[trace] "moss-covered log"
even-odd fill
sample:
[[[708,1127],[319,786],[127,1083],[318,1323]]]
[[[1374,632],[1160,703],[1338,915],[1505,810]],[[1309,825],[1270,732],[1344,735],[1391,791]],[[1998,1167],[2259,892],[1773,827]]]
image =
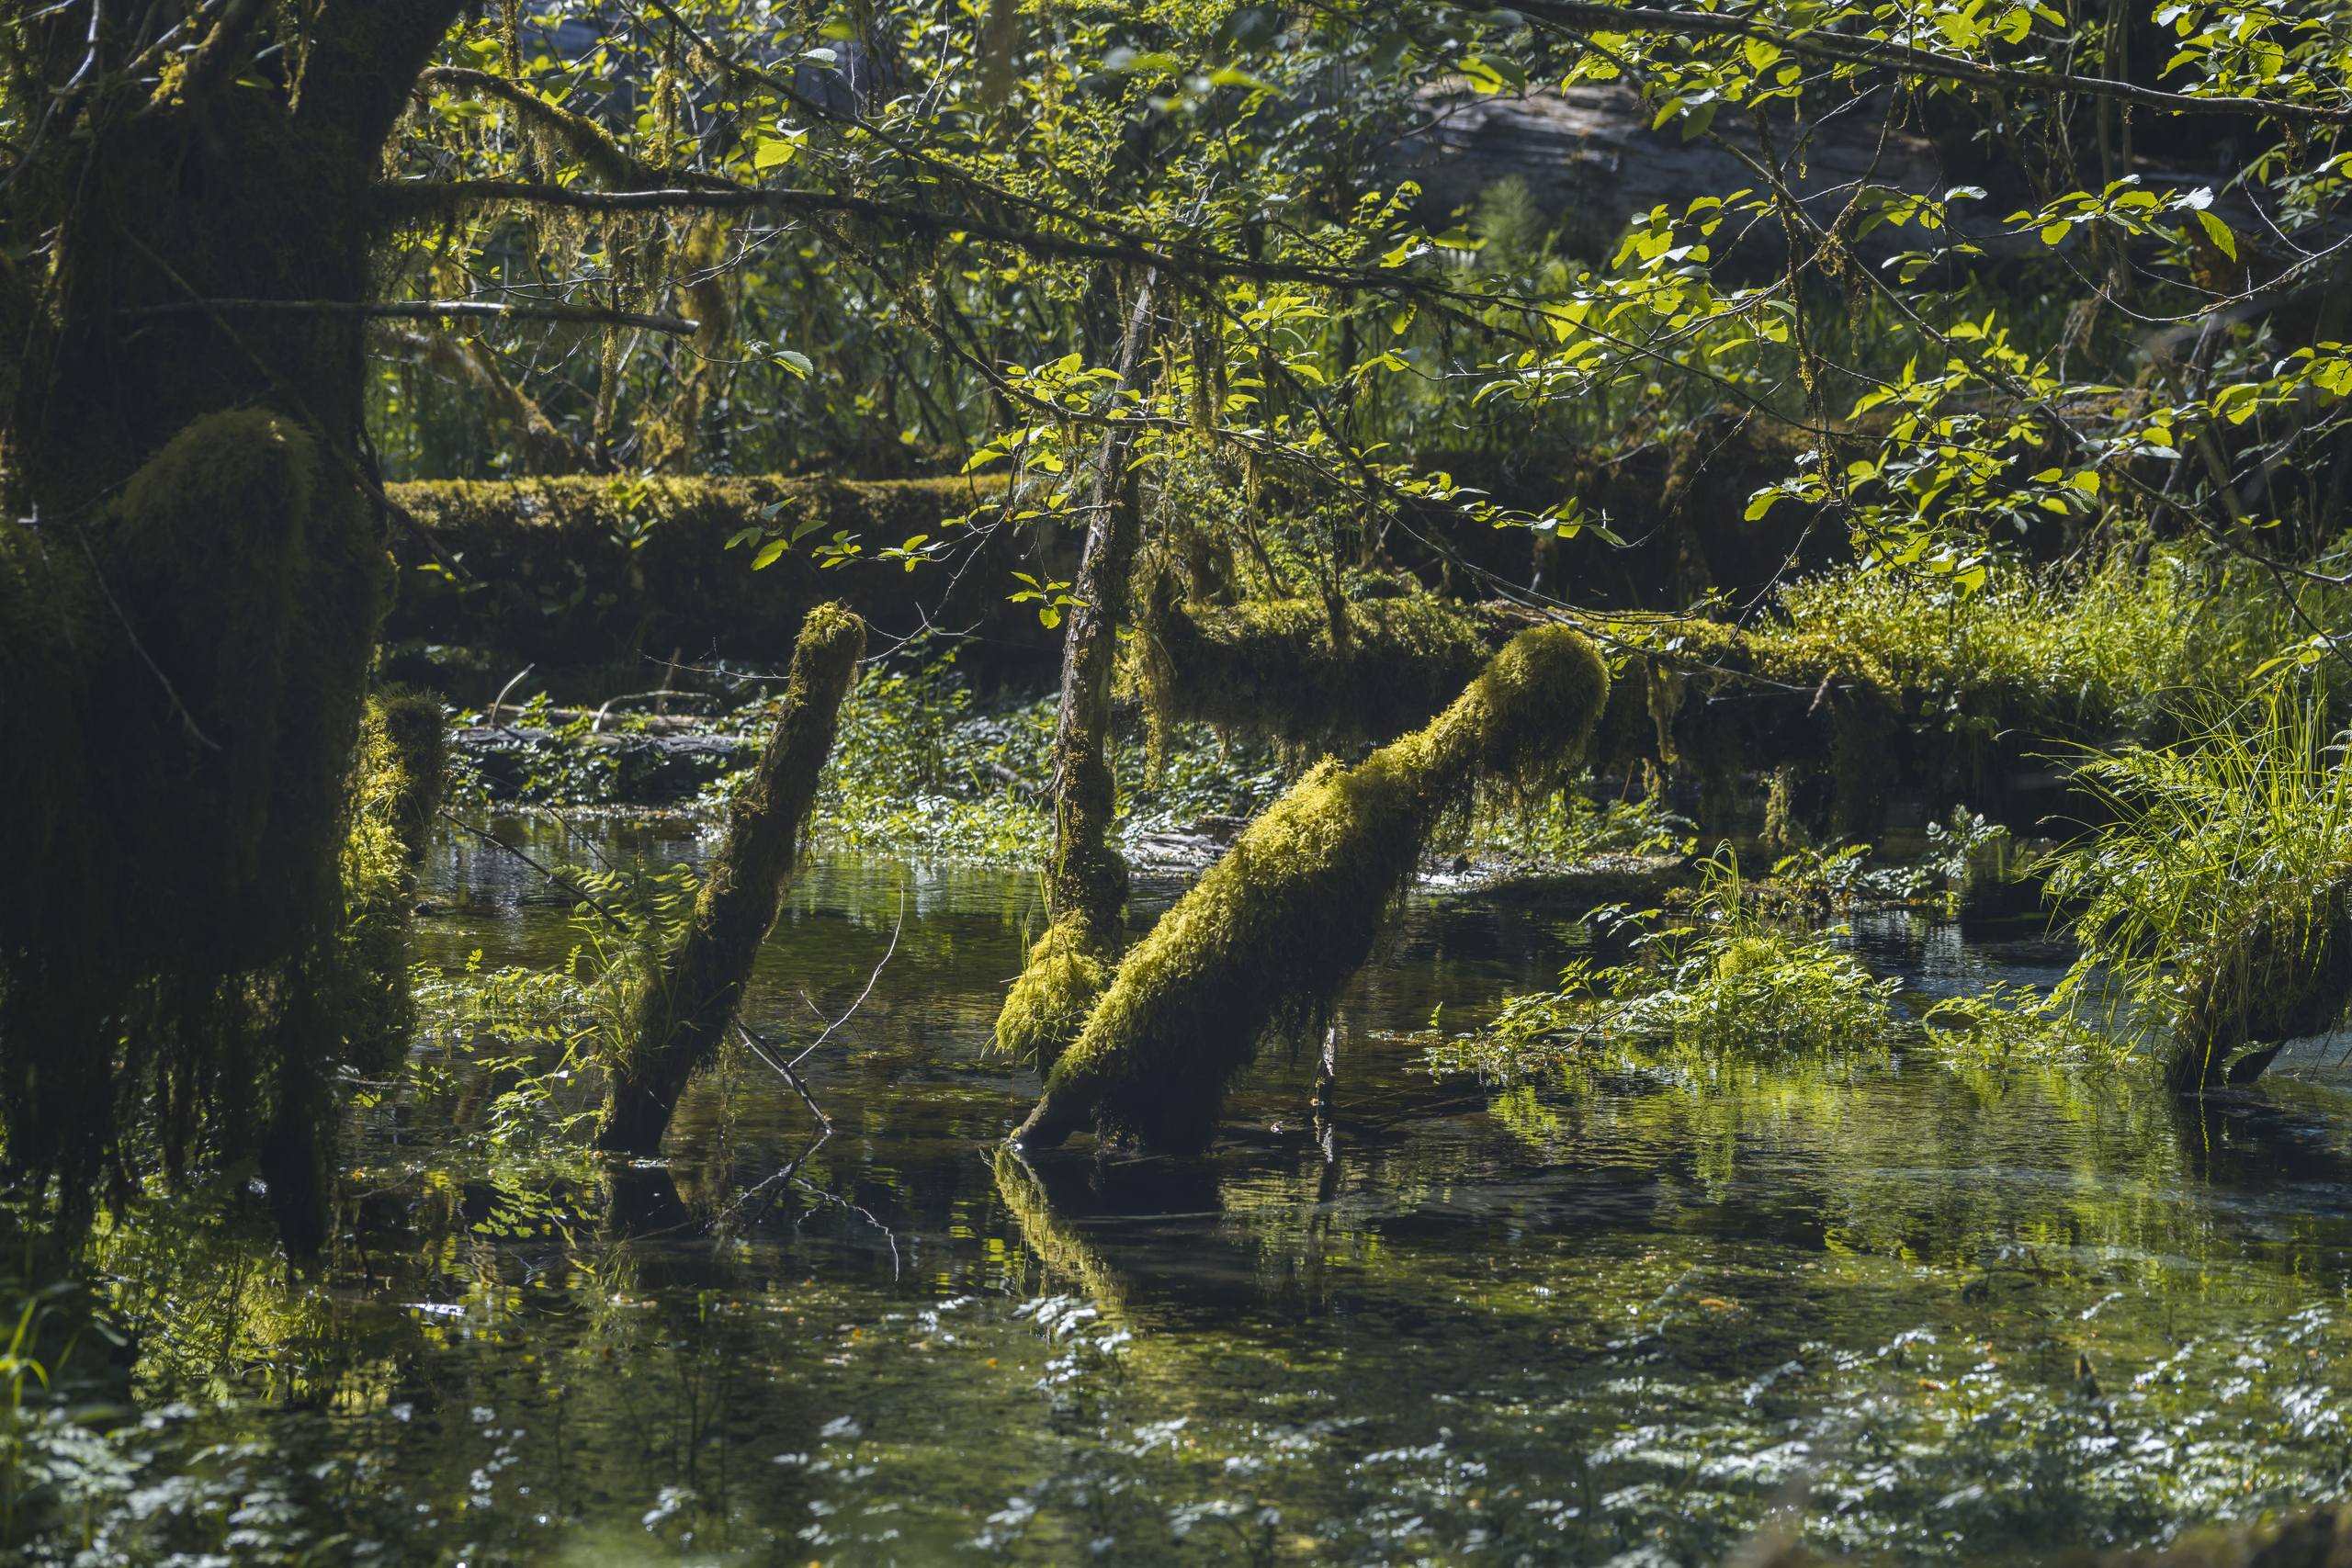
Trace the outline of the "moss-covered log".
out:
[[[865,625],[843,606],[828,604],[810,612],[802,626],[778,722],[753,777],[734,801],[725,838],[686,925],[635,998],[632,1038],[612,1043],[608,1098],[594,1141],[606,1151],[649,1154],[658,1148],[678,1099],[694,1073],[718,1048],[759,949],[773,927],[806,830],[821,769],[831,750],[841,705],[865,648]]]
[[[1131,656],[1130,679],[1144,697],[1156,726],[1196,720],[1304,745],[1346,745],[1385,741],[1428,722],[1475,678],[1494,649],[1478,618],[1465,608],[1422,593],[1357,601],[1344,606],[1345,642],[1334,641],[1331,618],[1319,599],[1259,600],[1224,607],[1176,604],[1169,579],[1157,583]]]
[[[1370,953],[1387,908],[1408,881],[1430,833],[1442,820],[1466,808],[1482,777],[1532,789],[1555,784],[1578,760],[1608,694],[1608,667],[1583,636],[1556,625],[1522,633],[1427,728],[1380,750],[1352,770],[1325,761],[1265,813],[1127,956],[1072,1048],[1058,1061],[1017,1141],[1046,1147],[1090,1122],[1100,1134],[1171,1151],[1198,1150],[1210,1140],[1226,1089],[1270,1032],[1297,1033],[1312,1025]]]
[[[2352,867],[2346,867],[2317,886],[2261,913],[2242,930],[2221,940],[2183,964],[2179,1000],[2164,1062],[2167,1082],[2177,1092],[2190,1093],[2225,1082],[2244,1082],[2259,1076],[2287,1041],[2328,1032],[2342,1021],[2352,1005]]]
[[[511,481],[438,481],[393,485],[388,493],[422,525],[393,538],[401,570],[384,636],[388,641],[490,648],[540,665],[593,666],[684,649],[688,659],[785,659],[792,649],[791,630],[817,603],[842,599],[879,632],[899,636],[920,630],[926,614],[940,626],[989,620],[994,636],[1042,653],[1054,640],[1026,610],[1008,611],[1003,582],[1012,568],[1038,571],[1015,554],[1038,543],[1033,530],[1001,529],[943,599],[944,575],[875,558],[919,536],[934,545],[952,533],[943,524],[984,503],[997,486],[973,478],[854,482],[779,478],[618,478],[575,476]],[[752,546],[727,547],[748,528],[797,542],[756,571]],[[820,570],[812,549],[842,535],[861,552],[844,564]]]

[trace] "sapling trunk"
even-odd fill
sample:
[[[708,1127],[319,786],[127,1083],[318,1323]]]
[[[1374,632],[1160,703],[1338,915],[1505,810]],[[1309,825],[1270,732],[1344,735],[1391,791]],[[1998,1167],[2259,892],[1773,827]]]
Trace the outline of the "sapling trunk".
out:
[[[1125,862],[1111,840],[1116,796],[1109,749],[1118,621],[1128,601],[1140,533],[1140,506],[1129,468],[1133,432],[1115,425],[1105,436],[1097,454],[1089,527],[1066,625],[1054,754],[1055,841],[1045,885],[1050,928],[1031,952],[997,1021],[996,1043],[1002,1053],[1049,1069],[1102,990],[1117,949],[1129,878]],[[1119,372],[1122,384],[1133,374],[1148,318],[1153,286],[1147,277],[1130,312]]]
[[[658,1149],[678,1100],[694,1073],[715,1053],[732,1018],[757,953],[772,929],[808,824],[820,773],[832,745],[840,707],[865,647],[865,625],[843,606],[830,604],[809,613],[800,632],[779,720],[752,781],[735,799],[723,843],[687,922],[636,998],[633,1037],[617,1043],[611,1064],[608,1099],[594,1141],[602,1150],[644,1155]]]
[[[1014,1136],[1023,1146],[1048,1147],[1090,1122],[1099,1134],[1176,1153],[1202,1149],[1212,1136],[1226,1089],[1270,1031],[1295,1034],[1321,1021],[1342,986],[1369,955],[1388,906],[1404,888],[1435,828],[1465,810],[1482,777],[1529,788],[1555,786],[1578,760],[1608,694],[1608,669],[1588,640],[1564,626],[1523,632],[1428,728],[1383,748],[1352,770],[1325,761],[1266,812],[1128,955],[1076,1042],[1056,1066],[1032,1114]]]

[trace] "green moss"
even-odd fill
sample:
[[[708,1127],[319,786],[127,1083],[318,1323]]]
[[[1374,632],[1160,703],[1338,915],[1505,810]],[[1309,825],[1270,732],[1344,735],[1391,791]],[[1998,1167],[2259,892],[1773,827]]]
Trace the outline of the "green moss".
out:
[[[1482,777],[1529,789],[1555,785],[1577,761],[1608,696],[1607,667],[1581,635],[1556,625],[1522,633],[1427,728],[1388,745],[1351,770],[1325,761],[1258,819],[1126,957],[1077,1041],[1057,1064],[1019,1139],[1047,1145],[1091,1122],[1101,1134],[1170,1150],[1199,1149],[1209,1141],[1227,1086],[1270,1032],[1296,1037],[1317,1021],[1370,952],[1387,908],[1409,880],[1427,838],[1441,820],[1464,810]]]
[[[802,625],[778,721],[754,776],[733,798],[726,835],[685,925],[632,1000],[633,1026],[626,1038],[607,1042],[610,1082],[595,1145],[607,1151],[650,1154],[657,1149],[686,1082],[719,1046],[759,949],[773,927],[810,819],[820,773],[831,751],[839,712],[865,647],[865,624],[841,604],[826,604],[811,611]]]
[[[1254,600],[1226,607],[1178,605],[1165,579],[1157,585],[1128,660],[1128,682],[1143,694],[1157,728],[1192,719],[1304,745],[1341,747],[1391,739],[1438,714],[1477,673],[1492,651],[1477,618],[1461,607],[1425,594],[1353,602],[1344,607],[1345,641],[1335,644],[1331,617],[1320,600]]]
[[[421,525],[392,536],[401,569],[386,635],[395,640],[496,648],[540,663],[594,664],[673,651],[755,659],[787,658],[801,617],[818,604],[840,598],[885,631],[915,632],[926,611],[946,625],[985,619],[1001,637],[1042,649],[1053,641],[1027,610],[1006,605],[1005,574],[1016,565],[1014,530],[1001,530],[948,592],[938,575],[876,557],[919,535],[933,544],[962,536],[944,525],[984,503],[996,487],[969,478],[858,483],[769,477],[619,479],[569,475],[512,481],[435,481],[391,485],[389,494]],[[752,570],[756,544],[729,545],[751,529],[766,540],[799,538],[763,569]],[[827,570],[813,552],[839,536],[858,553]],[[461,571],[448,573],[440,558],[455,558]]]
[[[1071,915],[1054,921],[1028,952],[1023,970],[1008,995],[995,1025],[994,1044],[998,1053],[1023,1065],[1047,1072],[1081,1029],[1087,1015],[1109,984],[1116,956],[1090,936],[1087,922]]]

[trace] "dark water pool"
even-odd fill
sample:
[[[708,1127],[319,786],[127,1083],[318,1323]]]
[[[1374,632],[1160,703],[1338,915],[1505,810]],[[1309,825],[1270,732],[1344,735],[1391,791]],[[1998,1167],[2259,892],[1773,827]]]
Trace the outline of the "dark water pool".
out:
[[[1390,947],[1348,996],[1336,1044],[1341,1094],[1330,1126],[1308,1113],[1317,1061],[1269,1060],[1249,1081],[1209,1161],[1002,1160],[996,1150],[1035,1089],[983,1052],[1039,901],[1032,876],[820,854],[802,877],[758,973],[748,1014],[763,1034],[804,1044],[854,998],[898,935],[872,996],[807,1066],[834,1130],[819,1143],[803,1102],[758,1062],[738,1062],[689,1094],[662,1167],[612,1170],[484,1145],[478,1107],[370,1114],[358,1147],[360,1253],[267,1332],[315,1348],[298,1380],[227,1369],[242,1438],[321,1461],[405,1524],[395,1557],[482,1562],[1711,1562],[1770,1524],[1860,1558],[2030,1560],[2057,1547],[2131,1540],[2345,1492],[2352,1373],[2352,1106],[2320,1071],[2182,1112],[2140,1071],[1961,1070],[1915,1052],[1793,1063],[1603,1066],[1555,1084],[1498,1091],[1429,1078],[1397,1032],[1473,1021],[1506,990],[1544,984],[1560,965],[1576,908],[1540,888],[1414,898]],[[422,922],[426,959],[556,964],[578,935],[531,872],[463,839],[442,845],[428,881],[448,909]],[[2029,930],[1984,938],[1902,917],[1867,922],[1854,939],[1870,962],[1925,992],[2052,976],[2064,957]],[[694,839],[598,828],[603,852],[694,859]],[[548,825],[503,823],[539,855],[576,859]],[[1146,877],[1143,919],[1176,889]]]

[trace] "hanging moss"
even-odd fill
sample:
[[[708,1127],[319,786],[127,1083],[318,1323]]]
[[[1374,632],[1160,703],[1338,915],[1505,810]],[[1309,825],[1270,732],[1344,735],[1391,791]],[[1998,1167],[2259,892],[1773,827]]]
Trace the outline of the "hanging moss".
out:
[[[804,838],[821,771],[831,748],[839,711],[865,648],[865,625],[843,606],[830,604],[811,611],[802,626],[775,730],[749,784],[735,796],[725,838],[687,922],[634,999],[632,1037],[611,1044],[609,1095],[594,1142],[604,1150],[648,1155],[657,1150],[678,1099],[694,1073],[716,1052],[731,1020],[757,953],[771,931]]]
[[[1608,695],[1609,671],[1590,643],[1566,626],[1543,626],[1516,637],[1437,720],[1349,769],[1326,761],[1260,818],[1127,956],[1074,1044],[1055,1066],[1037,1106],[1016,1135],[1024,1145],[1049,1146],[1090,1122],[1100,1134],[1171,1151],[1198,1150],[1210,1139],[1226,1089],[1270,1032],[1297,1037],[1322,1017],[1338,990],[1368,956],[1387,908],[1408,881],[1429,836],[1442,820],[1466,808],[1482,777],[1532,789],[1556,785],[1578,760]]]
[[[1197,720],[1302,745],[1340,747],[1386,740],[1428,721],[1476,675],[1492,650],[1477,617],[1461,607],[1426,594],[1352,602],[1343,608],[1344,641],[1334,643],[1332,617],[1319,599],[1251,600],[1227,607],[1175,604],[1172,578],[1156,583],[1129,660],[1129,682],[1141,693],[1156,727]]]
[[[994,1040],[997,1052],[1023,1065],[1047,1071],[1080,1032],[1088,1013],[1109,984],[1116,956],[1090,937],[1088,923],[1080,917],[1069,916],[1054,921],[1027,953],[1023,971],[1011,989],[996,1021]]]
[[[2342,1021],[2352,1003],[2352,867],[2345,867],[2316,887],[2299,890],[2184,963],[2178,1005],[2165,1064],[2167,1082],[2181,1092],[2257,1077],[2287,1040],[2325,1032]]]

